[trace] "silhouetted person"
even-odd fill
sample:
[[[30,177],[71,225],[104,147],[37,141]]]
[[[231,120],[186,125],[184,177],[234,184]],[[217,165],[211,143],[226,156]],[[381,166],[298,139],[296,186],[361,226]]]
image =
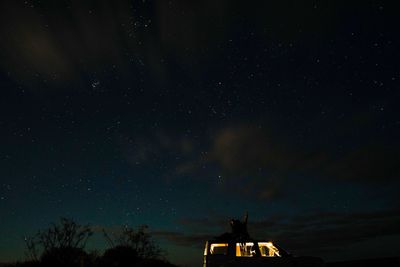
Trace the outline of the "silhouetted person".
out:
[[[242,239],[246,239],[250,238],[249,235],[247,228],[248,215],[247,211],[243,221],[242,223],[241,221],[236,219],[232,219],[231,218],[230,223],[232,230],[232,234],[235,238]]]

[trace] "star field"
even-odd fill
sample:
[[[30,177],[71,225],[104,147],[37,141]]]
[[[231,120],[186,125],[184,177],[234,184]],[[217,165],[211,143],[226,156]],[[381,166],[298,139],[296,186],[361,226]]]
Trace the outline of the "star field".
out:
[[[184,1],[62,1],[3,1],[0,5],[0,88],[0,263],[24,258],[23,236],[31,234],[64,216],[100,227],[147,224],[172,262],[194,266],[201,264],[203,243],[209,238],[225,231],[228,219],[242,216],[246,210],[250,215],[249,232],[277,240],[281,245],[299,255],[317,255],[329,261],[384,256],[398,256],[399,231],[394,226],[399,223],[399,148],[400,120],[399,116],[400,60],[396,4],[390,1],[359,2],[281,1],[277,3],[240,3],[236,1],[202,1],[197,3]],[[101,237],[89,242],[90,248],[104,249]],[[378,248],[371,244],[375,242],[389,244]],[[332,240],[332,235],[343,236],[341,240]]]

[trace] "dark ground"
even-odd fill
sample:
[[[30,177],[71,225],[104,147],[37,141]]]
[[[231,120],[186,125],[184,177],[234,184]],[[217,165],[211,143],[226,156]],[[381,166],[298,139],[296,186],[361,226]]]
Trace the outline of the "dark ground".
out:
[[[387,267],[396,267],[400,266],[400,257],[395,257],[397,258],[386,258],[366,259],[356,260],[339,262],[327,263],[327,267],[367,267],[371,266],[378,267],[382,266]],[[0,267],[12,266],[13,265],[2,263],[0,263]]]
[[[400,266],[400,257],[396,257],[398,258],[388,258],[368,259],[357,260],[341,262],[328,263],[326,267],[366,267],[373,266],[396,267]]]

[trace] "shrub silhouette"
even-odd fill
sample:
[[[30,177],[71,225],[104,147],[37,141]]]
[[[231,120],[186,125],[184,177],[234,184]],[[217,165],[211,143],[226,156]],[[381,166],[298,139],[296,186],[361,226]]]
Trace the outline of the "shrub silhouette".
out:
[[[89,226],[90,225],[80,225],[71,219],[61,218],[58,224],[52,224],[49,228],[37,232],[37,234],[32,237],[26,237],[25,240],[28,251],[27,254],[31,257],[33,261],[38,261],[39,259],[38,255],[41,254],[40,261],[42,266],[81,266],[86,261],[88,261],[88,256],[84,249],[85,246],[88,239],[93,233]]]
[[[88,254],[85,250],[87,240],[94,234],[89,225],[80,225],[71,219],[61,218],[57,224],[52,224],[46,229],[38,231],[35,235],[29,237],[25,237],[25,241],[27,249],[27,255],[31,260],[11,265],[17,267],[93,267],[97,266],[102,267],[151,267],[156,266],[163,267],[175,267],[164,259],[164,253],[156,244],[153,240],[151,234],[147,232],[148,226],[141,226],[136,229],[129,227],[124,227],[109,234],[103,229],[103,233],[110,247],[101,256],[96,252]]]
[[[115,232],[110,236],[104,229],[103,232],[111,248],[106,250],[102,258],[102,262],[103,266],[127,267],[144,260],[154,259],[159,259],[163,258],[163,253],[159,247],[154,242],[150,234],[145,231],[149,228],[146,226],[140,226],[136,231],[134,228],[126,226],[116,233]]]
[[[101,266],[119,267],[123,267],[134,266],[139,260],[138,256],[136,252],[132,247],[126,246],[116,246],[105,251],[101,261]]]
[[[42,266],[59,266],[78,267],[84,264],[88,261],[88,256],[86,252],[81,248],[67,247],[60,248],[53,248],[47,251],[45,251],[41,257]]]

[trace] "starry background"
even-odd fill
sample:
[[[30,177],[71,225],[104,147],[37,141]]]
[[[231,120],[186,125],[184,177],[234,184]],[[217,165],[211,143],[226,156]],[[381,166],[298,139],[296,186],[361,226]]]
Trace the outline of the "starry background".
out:
[[[23,236],[31,234],[64,216],[73,218],[81,223],[90,223],[97,229],[126,225],[148,224],[154,237],[167,252],[172,262],[194,266],[202,265],[202,248],[205,240],[228,230],[228,219],[242,216],[247,210],[250,215],[250,233],[257,237],[274,240],[295,254],[320,256],[329,261],[399,255],[400,229],[399,175],[400,171],[399,133],[400,37],[396,24],[399,9],[394,1],[231,1],[225,0],[177,1],[80,1],[76,0],[40,1],[9,1],[0,2],[0,262],[24,259]],[[99,237],[88,242],[92,250],[106,247]]]

